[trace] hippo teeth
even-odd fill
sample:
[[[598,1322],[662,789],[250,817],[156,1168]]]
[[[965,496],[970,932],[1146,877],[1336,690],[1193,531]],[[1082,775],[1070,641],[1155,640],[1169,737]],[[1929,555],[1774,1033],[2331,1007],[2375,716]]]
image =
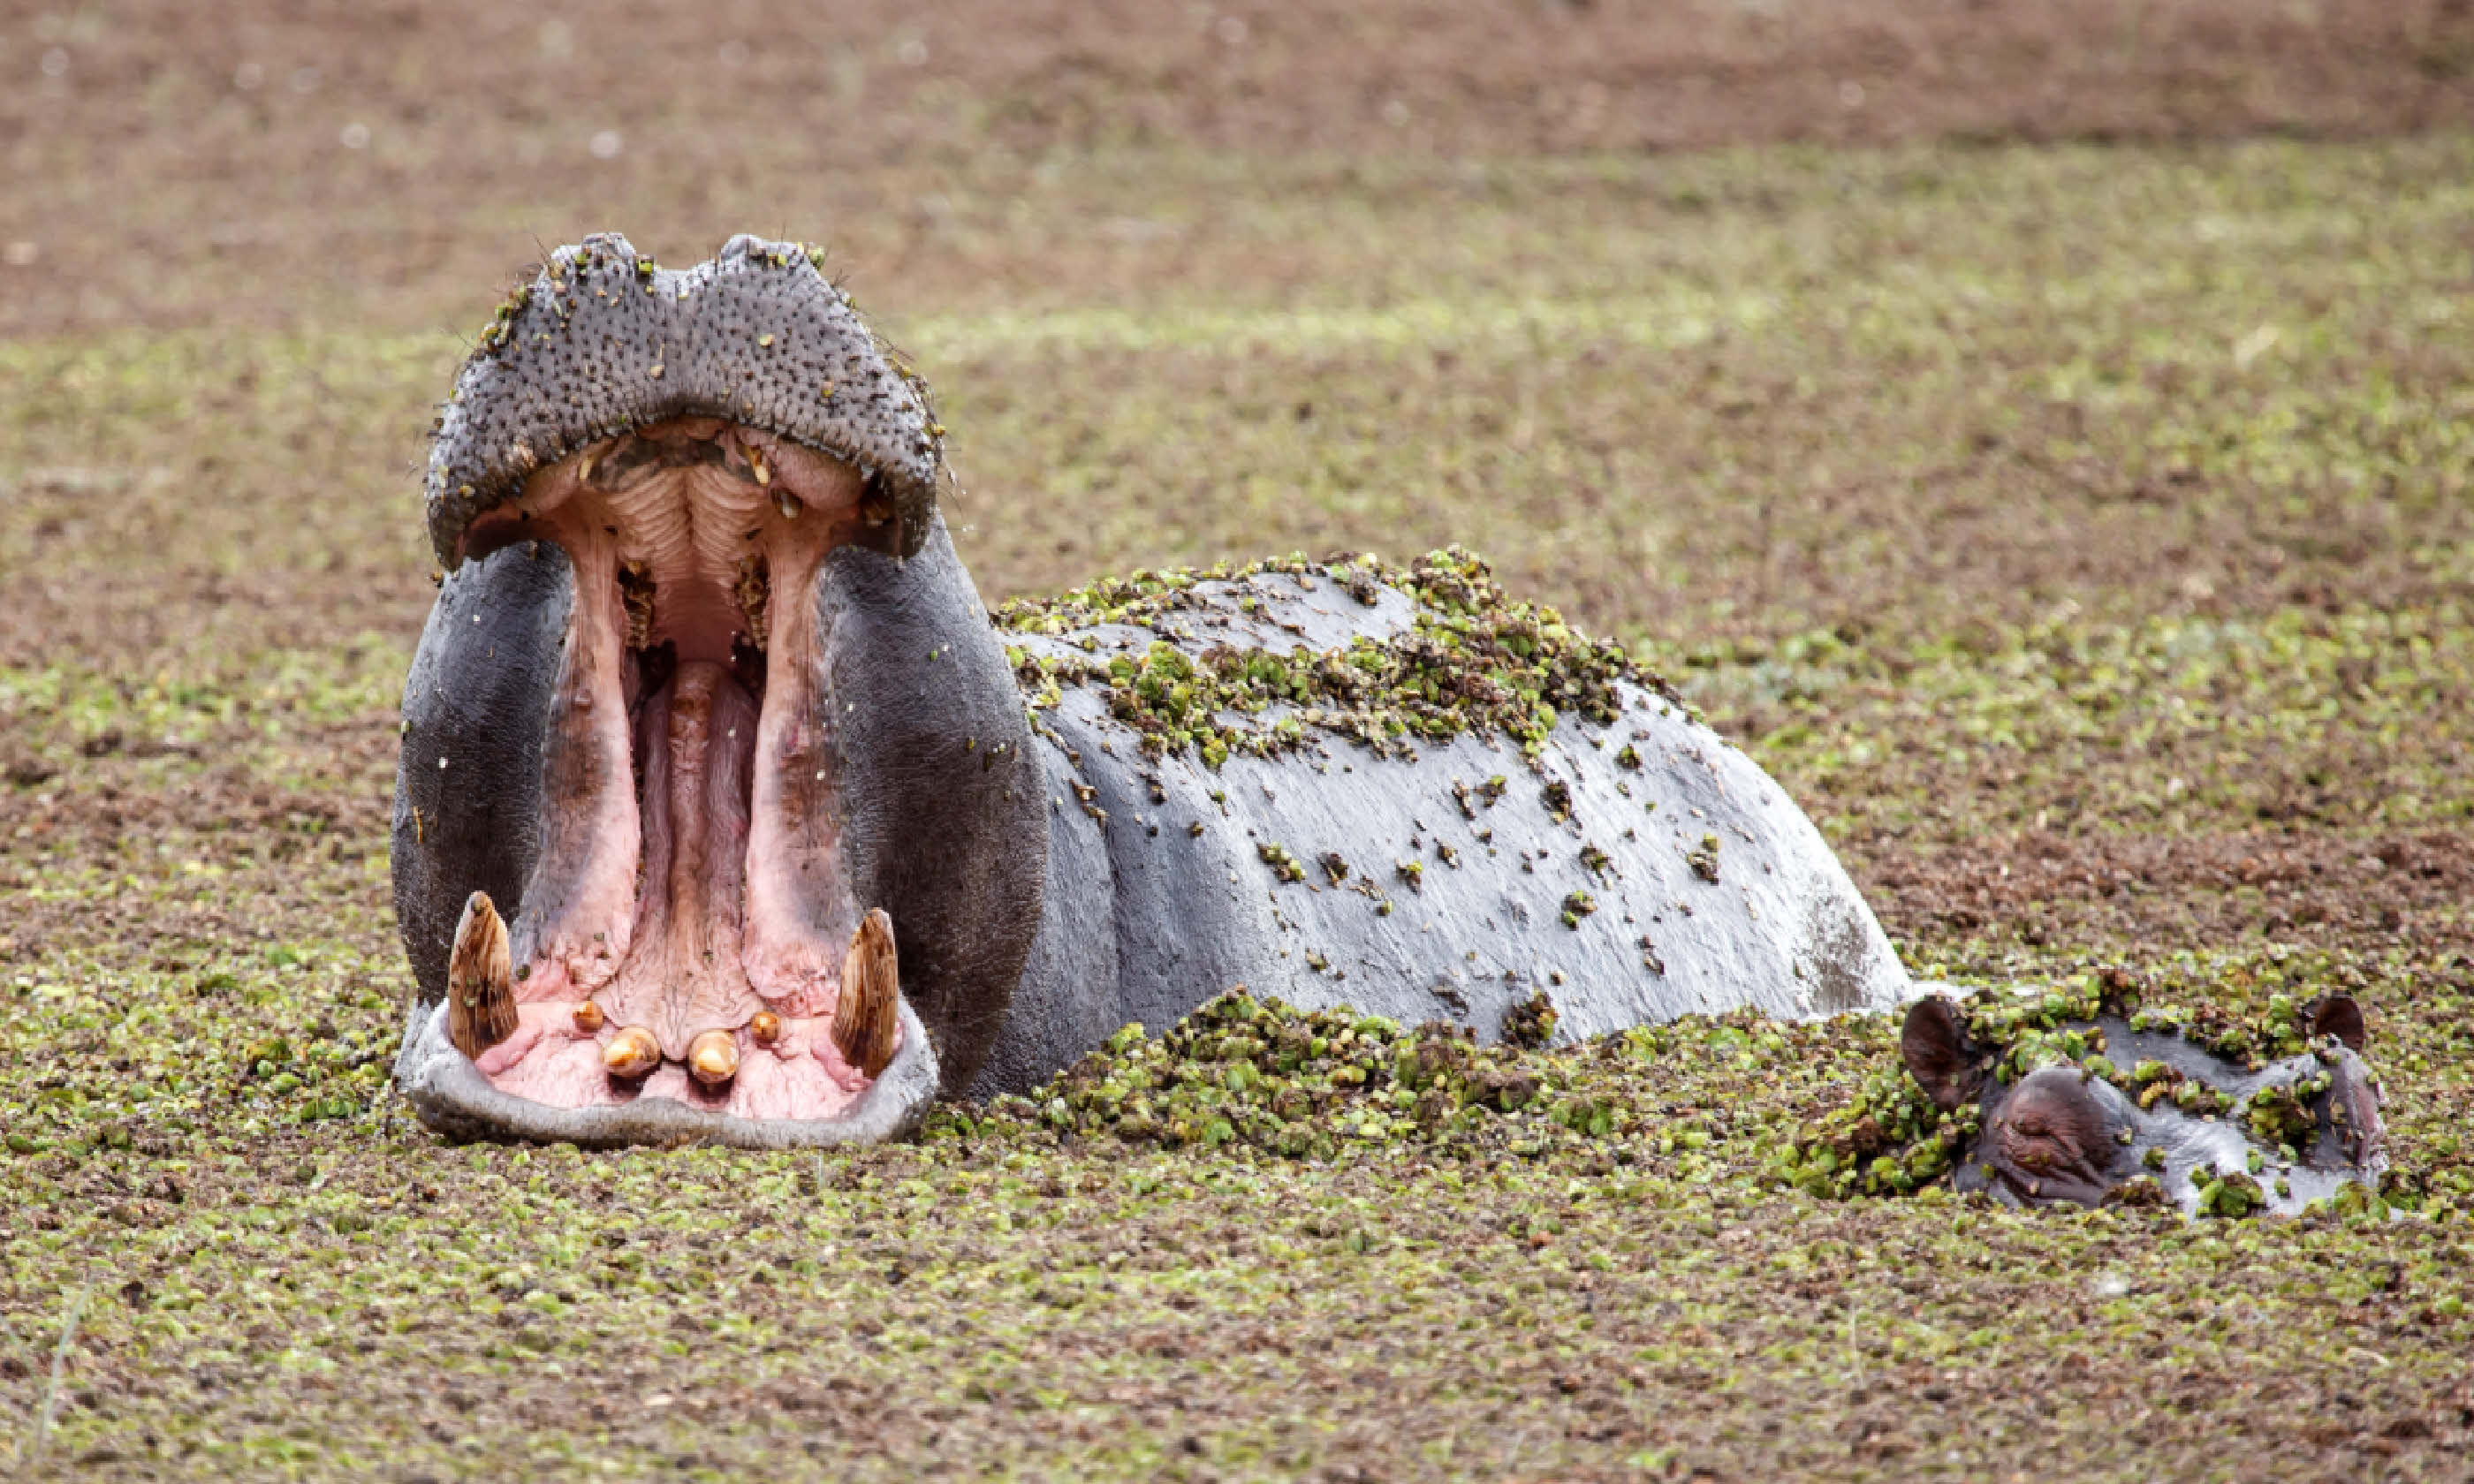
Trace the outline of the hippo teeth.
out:
[[[728,1030],[709,1029],[696,1036],[689,1048],[687,1060],[691,1073],[699,1083],[709,1088],[716,1088],[728,1083],[738,1072],[740,1059],[736,1039]]]
[[[643,1077],[662,1064],[662,1054],[658,1039],[649,1028],[638,1024],[621,1029],[603,1049],[604,1066],[611,1076],[625,1079]]]
[[[871,1078],[880,1075],[894,1054],[899,1019],[899,995],[897,953],[889,916],[880,908],[869,910],[857,930],[847,950],[831,1033],[835,1043],[848,1062]]]
[[[519,1022],[512,987],[511,959],[508,931],[487,892],[474,891],[468,899],[457,929],[449,963],[449,1030],[450,1041],[467,1056],[475,1058],[513,1036]]]

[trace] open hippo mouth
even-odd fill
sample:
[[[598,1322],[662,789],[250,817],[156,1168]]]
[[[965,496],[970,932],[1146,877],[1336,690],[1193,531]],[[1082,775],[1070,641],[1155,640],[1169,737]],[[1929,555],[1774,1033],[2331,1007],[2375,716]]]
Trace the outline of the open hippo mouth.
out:
[[[406,688],[395,839],[398,910],[423,989],[398,1066],[399,1081],[426,1121],[454,1135],[615,1143],[700,1139],[766,1147],[889,1137],[914,1125],[941,1082],[964,1085],[984,1054],[1036,923],[1045,842],[1023,715],[1001,651],[934,510],[941,440],[924,395],[800,248],[739,238],[712,264],[667,273],[612,236],[557,252],[485,335],[441,419],[427,481],[430,532],[448,572]]]

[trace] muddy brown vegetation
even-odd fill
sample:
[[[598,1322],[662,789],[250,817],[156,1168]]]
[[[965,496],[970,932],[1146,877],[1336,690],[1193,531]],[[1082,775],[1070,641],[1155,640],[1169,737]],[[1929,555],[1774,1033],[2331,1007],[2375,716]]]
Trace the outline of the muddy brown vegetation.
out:
[[[1654,153],[1741,145],[2218,138],[2262,132],[2337,138],[2458,125],[2474,112],[2474,14],[2458,0],[2108,0],[2052,7],[2004,0],[1722,1],[1253,6],[1038,3],[986,9],[869,1],[826,10],[735,0],[708,7],[292,4],[214,12],[155,0],[18,16],[8,43],[14,84],[0,95],[8,218],[76,275],[0,301],[0,328],[327,318],[421,327],[470,322],[475,285],[498,283],[534,245],[613,223],[669,256],[701,256],[723,225],[832,238],[862,278],[922,303],[967,292],[1007,303],[1115,278],[1152,212],[1140,190],[1110,191],[1066,231],[973,209],[981,191],[1056,190],[1041,167],[1091,152],[1204,152],[1226,158],[1318,158],[1340,180],[1390,158]],[[1245,250],[1200,239],[1179,254],[1144,254],[1139,278],[1172,282]],[[1250,272],[1291,287],[1324,270],[1274,251]]]
[[[1246,1477],[2462,1478],[2469,1466],[2474,958],[2468,707],[2474,701],[2474,10],[2451,1],[1620,5],[628,8],[84,6],[0,23],[0,1451],[33,1475],[497,1477],[582,1472]],[[956,540],[991,602],[1135,567],[1301,550],[1478,548],[1506,584],[1640,650],[1808,804],[1920,974],[2028,985],[2123,964],[2181,1000],[2244,1010],[2341,987],[2366,1005],[2413,1217],[2193,1224],[2144,1212],[2023,1216],[1946,1199],[1820,1202],[1766,1177],[1782,1143],[1898,1066],[1887,1028],[1691,1021],[1611,1047],[1503,1052],[1484,1127],[1458,1147],[1398,1133],[1370,1104],[1300,1089],[1295,1138],[1085,1137],[1053,1122],[943,1118],[923,1145],[816,1158],[447,1148],[384,1096],[407,972],[393,940],[384,860],[398,687],[431,592],[415,492],[427,410],[501,288],[540,247],[607,226],[681,263],[744,227],[828,242],[858,296],[938,383],[961,477]]]

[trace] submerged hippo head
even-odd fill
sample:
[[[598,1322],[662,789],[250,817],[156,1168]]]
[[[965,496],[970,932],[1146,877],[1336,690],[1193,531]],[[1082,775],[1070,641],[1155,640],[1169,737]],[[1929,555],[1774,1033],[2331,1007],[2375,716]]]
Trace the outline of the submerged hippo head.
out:
[[[1903,1026],[1902,1056],[1915,1081],[1944,1113],[1972,1113],[1973,1135],[1958,1152],[1954,1184],[2012,1205],[2171,1201],[2190,1215],[2298,1211],[2313,1201],[2341,1199],[2350,1185],[2371,1192],[2386,1167],[2377,1082],[2358,1053],[2366,1041],[2364,1017],[2354,1000],[2341,993],[2308,1008],[2280,1044],[2204,1044],[2172,1021],[2108,1004],[2102,1014],[2045,1026],[2007,1047],[1985,1043],[1954,1002],[1935,995],[1913,1003]]]
[[[426,475],[427,525],[446,575],[406,684],[393,845],[396,905],[421,990],[398,1065],[399,1083],[427,1123],[460,1137],[564,1139],[589,1144],[701,1139],[767,1147],[884,1137],[914,1125],[939,1086],[966,1087],[986,1055],[1038,922],[1047,838],[1023,707],[978,595],[954,555],[936,507],[942,438],[920,386],[800,248],[741,237],[693,270],[663,271],[616,235],[560,250],[500,311],[444,408]]]

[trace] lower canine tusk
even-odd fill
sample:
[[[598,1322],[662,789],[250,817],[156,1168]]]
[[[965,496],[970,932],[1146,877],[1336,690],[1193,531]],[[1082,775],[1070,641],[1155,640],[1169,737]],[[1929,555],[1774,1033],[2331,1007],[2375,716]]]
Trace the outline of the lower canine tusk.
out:
[[[469,1058],[474,1058],[512,1036],[519,1025],[512,987],[509,940],[506,928],[487,892],[475,891],[469,898],[458,925],[449,960],[448,1026],[450,1041]]]
[[[847,1061],[871,1078],[878,1076],[892,1058],[899,1026],[898,957],[889,917],[883,909],[871,909],[856,932],[846,954],[832,1029],[833,1040]]]

